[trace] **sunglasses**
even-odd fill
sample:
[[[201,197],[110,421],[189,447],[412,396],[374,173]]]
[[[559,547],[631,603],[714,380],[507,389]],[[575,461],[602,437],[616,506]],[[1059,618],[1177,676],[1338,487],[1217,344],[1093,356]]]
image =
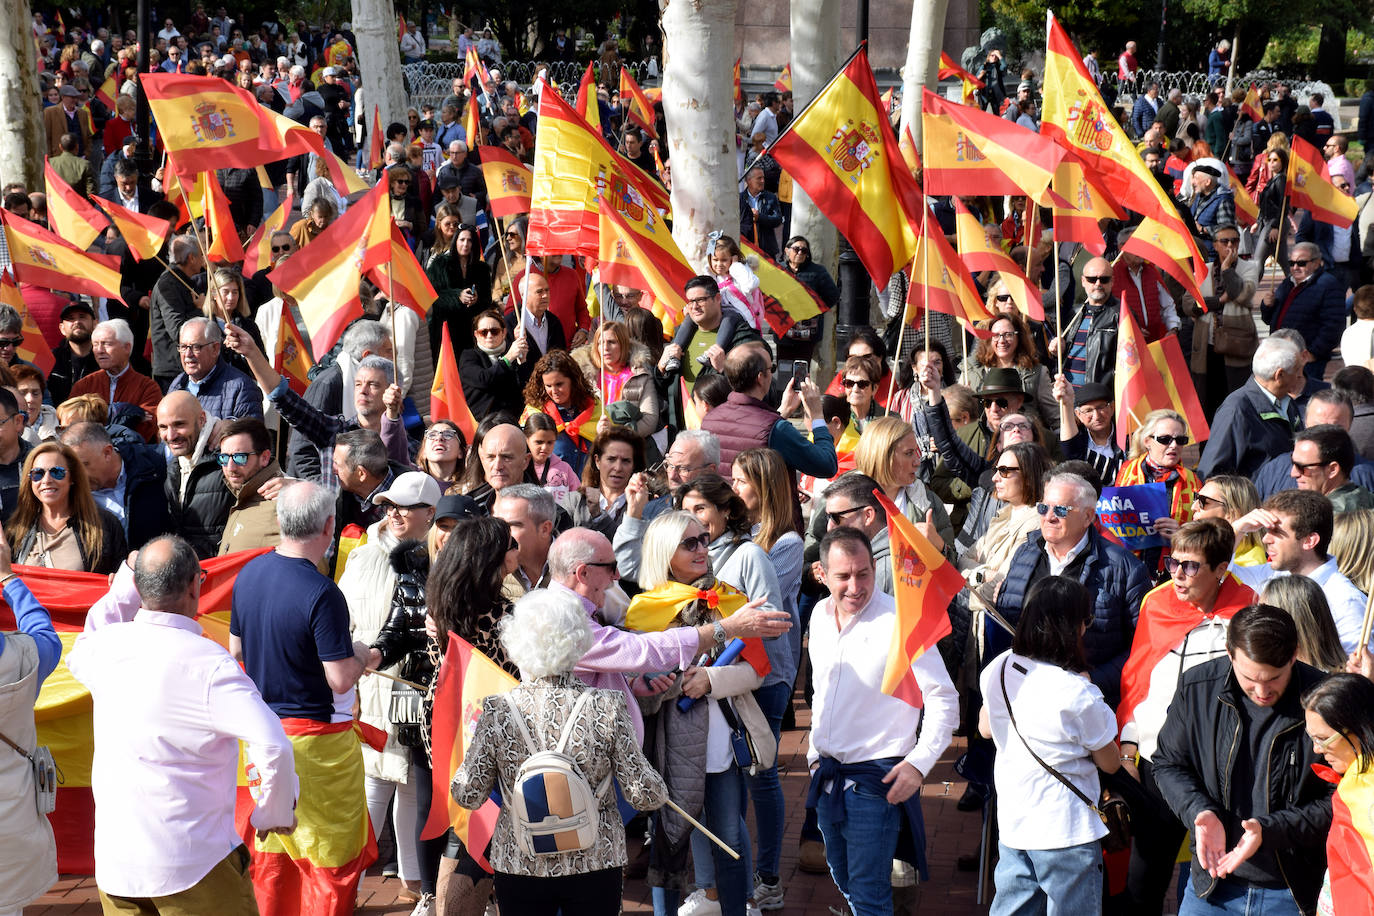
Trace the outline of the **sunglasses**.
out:
[[[1186,435],[1175,436],[1165,435],[1159,435],[1150,437],[1156,442],[1166,447],[1172,446],[1176,443],[1180,446],[1185,446],[1190,442],[1190,437]]]
[[[1093,284],[1098,284],[1111,285],[1113,278],[1109,275],[1096,276],[1084,274],[1083,279],[1086,283]]]
[[[48,468],[34,468],[30,470],[29,475],[30,482],[37,483],[47,476],[51,476],[53,480],[59,481],[64,480],[68,472],[66,467],[58,466]]]
[[[23,343],[23,337],[18,338],[0,338],[0,349],[16,347]]]
[[[699,535],[683,539],[680,543],[680,547],[690,552],[694,552],[700,549],[704,549],[708,546],[710,541],[709,534],[704,533]]]
[[[1225,511],[1226,503],[1222,500],[1199,493],[1195,493],[1193,498],[1196,505],[1200,508],[1204,510],[1208,509],[1210,505],[1214,504]]]
[[[1214,243],[1218,245],[1236,245],[1239,241],[1239,237],[1228,237],[1224,238],[1218,238],[1214,240]]]
[[[1300,267],[1304,268],[1313,262],[1314,259],[1290,259],[1288,263],[1290,267]]]
[[[507,552],[519,550],[519,544],[514,537],[511,537],[508,543],[507,548]]]
[[[475,333],[479,336],[483,336],[483,337],[500,335],[506,329],[502,328],[478,328]]]
[[[270,252],[275,253],[290,252],[292,249],[292,245],[273,245]]]
[[[985,407],[994,405],[1000,408],[1004,409],[1008,408],[1011,402],[1006,396],[996,396],[994,397],[985,397],[981,399]]]
[[[871,382],[865,379],[855,379],[845,378],[842,383],[844,388],[851,388],[866,389],[871,386]]]
[[[995,297],[997,302],[1002,303],[1013,301],[1012,300],[1013,297],[1009,294],[1000,294]],[[1007,336],[1015,336],[1013,333]]]
[[[1313,469],[1325,467],[1330,462],[1321,462],[1303,463],[1292,460],[1292,466],[1300,475],[1304,474]]]
[[[245,466],[251,456],[256,453],[248,452],[225,453],[221,452],[217,456],[218,465],[225,468],[231,461],[236,465],[240,467]]]
[[[828,520],[832,525],[840,525],[847,516],[859,511],[864,506],[856,506],[848,509],[825,513]]]
[[[1037,504],[1036,508],[1039,515],[1046,516],[1052,511],[1055,517],[1061,519],[1065,519],[1076,507],[1072,506],[1056,505],[1052,506],[1042,502]]]
[[[994,470],[995,475],[1001,477],[1011,477],[1019,474],[1021,469],[1015,466],[996,466]]]
[[[1170,556],[1163,559],[1163,564],[1166,571],[1170,576],[1174,576],[1181,569],[1185,577],[1192,577],[1197,575],[1201,568],[1201,563],[1195,560],[1181,561],[1174,557]]]

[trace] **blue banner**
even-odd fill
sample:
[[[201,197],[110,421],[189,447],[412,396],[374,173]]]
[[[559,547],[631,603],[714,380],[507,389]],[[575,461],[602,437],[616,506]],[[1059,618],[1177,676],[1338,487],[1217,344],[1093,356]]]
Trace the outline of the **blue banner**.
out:
[[[1164,483],[1149,483],[1129,486],[1104,487],[1097,505],[1098,518],[1102,526],[1120,539],[1128,549],[1139,550],[1162,546],[1166,543],[1163,537],[1152,530],[1156,519],[1169,517],[1171,500],[1168,486]]]

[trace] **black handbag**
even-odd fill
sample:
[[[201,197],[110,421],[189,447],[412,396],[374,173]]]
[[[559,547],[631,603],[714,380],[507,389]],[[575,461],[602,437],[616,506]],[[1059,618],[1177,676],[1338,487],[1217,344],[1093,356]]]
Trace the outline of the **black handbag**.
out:
[[[1101,840],[1104,852],[1113,853],[1128,849],[1131,844],[1131,826],[1129,809],[1123,797],[1104,786],[1096,803],[1074,784],[1037,754],[1019,731],[1005,683],[1006,662],[1004,662],[999,675],[1000,684],[1009,719],[1015,732],[1034,760],[1092,809],[1108,829],[1108,834]]]

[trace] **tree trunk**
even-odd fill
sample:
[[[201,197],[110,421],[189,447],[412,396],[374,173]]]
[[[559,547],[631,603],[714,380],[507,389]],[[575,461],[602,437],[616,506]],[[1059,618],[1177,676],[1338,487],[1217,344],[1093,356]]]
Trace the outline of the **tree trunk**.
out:
[[[41,113],[39,83],[36,65],[36,47],[32,32],[32,18],[28,0],[11,0],[4,21],[0,26],[0,122],[6,126],[0,133],[0,183],[21,182],[28,190],[41,190],[43,186],[43,163],[46,150],[46,137]]]
[[[913,6],[909,36],[908,52],[904,73],[901,117],[898,135],[909,126],[914,140],[920,150],[922,142],[920,111],[921,92],[923,87],[936,91],[938,84],[938,71],[946,14],[949,0],[916,0]]]
[[[1314,69],[1314,77],[1330,84],[1338,97],[1344,94],[1344,78],[1347,47],[1347,26],[1345,22],[1328,20],[1322,24]]]
[[[362,73],[365,111],[354,112],[355,117],[360,116],[367,120],[369,130],[385,130],[386,125],[395,122],[406,123],[406,98],[403,85],[397,31],[397,20],[391,0],[352,0],[353,30],[357,39],[360,69]],[[374,106],[379,106],[380,114],[377,124],[372,124]]]
[[[733,236],[738,234],[739,218],[738,206],[739,192],[731,77],[734,58],[736,0],[660,0],[664,41],[663,105],[668,128],[667,140],[672,168],[673,237],[691,264],[705,265],[705,242],[710,231],[720,229]]]

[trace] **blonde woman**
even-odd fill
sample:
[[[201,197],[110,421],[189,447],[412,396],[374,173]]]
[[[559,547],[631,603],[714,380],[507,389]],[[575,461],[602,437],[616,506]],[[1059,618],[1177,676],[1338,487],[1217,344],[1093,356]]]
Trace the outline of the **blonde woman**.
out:
[[[1192,519],[1218,518],[1233,524],[1239,519],[1259,506],[1260,500],[1254,483],[1248,478],[1235,475],[1219,475],[1208,479],[1198,490],[1193,497]],[[1251,566],[1267,562],[1265,549],[1256,533],[1250,533],[1237,538],[1232,565]]]
[[[1158,482],[1165,482],[1170,492],[1170,516],[1156,520],[1154,529],[1168,540],[1181,524],[1191,518],[1194,495],[1200,486],[1198,474],[1182,465],[1182,451],[1190,442],[1184,417],[1174,411],[1165,409],[1149,412],[1132,437],[1130,457],[1118,473],[1115,485],[1122,486]]]
[[[884,493],[902,512],[905,517],[919,526],[928,526],[927,535],[937,547],[947,551],[952,548],[954,531],[943,503],[918,477],[922,455],[913,426],[897,417],[880,417],[868,423],[854,452],[856,470],[876,480]],[[824,513],[818,514],[824,523]]]
[[[1314,580],[1302,575],[1274,577],[1265,584],[1258,602],[1282,609],[1293,618],[1298,634],[1297,660],[1329,673],[1345,672],[1347,658],[1334,623],[1329,604],[1322,589]]]
[[[1338,569],[1345,576],[1361,591],[1367,595],[1374,586],[1374,510],[1356,510],[1336,514],[1329,553],[1337,559]]]
[[[212,294],[205,297],[203,311],[205,317],[216,322],[221,330],[230,323],[244,330],[252,339],[260,351],[270,353],[274,351],[265,345],[249,304],[242,275],[239,271],[228,268],[220,268],[214,271],[212,278]],[[237,352],[221,346],[221,358],[247,374],[252,374],[246,362]]]

